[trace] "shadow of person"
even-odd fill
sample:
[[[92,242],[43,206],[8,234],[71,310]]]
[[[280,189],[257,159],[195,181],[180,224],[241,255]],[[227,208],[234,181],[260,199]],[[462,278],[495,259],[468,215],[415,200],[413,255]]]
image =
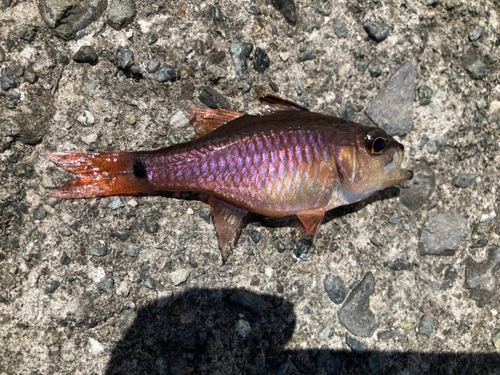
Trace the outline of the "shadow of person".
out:
[[[356,374],[493,374],[500,375],[500,356],[496,354],[454,353],[439,353],[371,351],[362,345],[352,350],[332,350],[326,347],[295,350],[285,349],[294,332],[295,318],[292,303],[273,295],[260,295],[241,289],[194,289],[187,293],[159,300],[138,310],[136,318],[122,340],[115,346],[106,370],[106,375],[119,374],[158,375],[211,374],[253,374],[257,375],[272,374],[282,375],[317,374],[333,375]]]

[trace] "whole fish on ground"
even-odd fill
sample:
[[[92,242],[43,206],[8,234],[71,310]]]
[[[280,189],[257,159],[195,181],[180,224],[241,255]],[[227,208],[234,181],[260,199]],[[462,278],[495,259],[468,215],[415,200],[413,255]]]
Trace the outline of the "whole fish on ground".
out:
[[[97,153],[93,152],[54,152],[47,155],[49,159],[66,170],[76,174],[76,178],[49,195],[60,198],[79,198],[124,195],[140,195],[163,191],[190,191],[208,194],[220,246],[225,261],[229,253],[223,249],[234,235],[248,211],[276,218],[297,215],[309,234],[317,234],[326,211],[362,200],[377,191],[395,185],[412,178],[413,172],[401,168],[405,147],[379,128],[369,127],[335,117],[312,112],[297,104],[274,96],[267,96],[260,99],[265,110],[262,115],[252,115],[220,109],[186,109],[184,112],[194,126],[196,135],[194,140],[153,151]]]

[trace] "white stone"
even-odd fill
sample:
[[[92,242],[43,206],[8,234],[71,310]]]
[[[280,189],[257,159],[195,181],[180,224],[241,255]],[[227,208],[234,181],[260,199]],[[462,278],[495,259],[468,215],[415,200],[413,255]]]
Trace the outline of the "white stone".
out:
[[[174,285],[177,286],[181,284],[187,280],[189,276],[191,271],[188,269],[184,268],[180,268],[169,275]]]
[[[89,145],[97,141],[98,135],[94,133],[86,136],[82,136],[81,139],[85,144]]]
[[[93,114],[89,111],[85,109],[83,109],[82,111],[81,109],[79,116],[77,117],[77,121],[81,123],[82,125],[89,126],[94,124],[95,120]]]
[[[92,338],[89,338],[89,350],[91,354],[96,355],[100,353],[104,350],[104,346],[96,340]]]

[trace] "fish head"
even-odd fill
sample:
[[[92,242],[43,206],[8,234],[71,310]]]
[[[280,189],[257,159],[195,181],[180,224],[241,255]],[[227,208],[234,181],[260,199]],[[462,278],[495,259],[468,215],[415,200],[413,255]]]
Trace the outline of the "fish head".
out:
[[[340,148],[337,160],[343,187],[354,197],[359,197],[351,200],[356,201],[371,194],[376,191],[399,184],[413,177],[413,172],[402,168],[401,166],[404,158],[404,146],[386,133],[382,128],[374,128],[360,127],[349,143]]]

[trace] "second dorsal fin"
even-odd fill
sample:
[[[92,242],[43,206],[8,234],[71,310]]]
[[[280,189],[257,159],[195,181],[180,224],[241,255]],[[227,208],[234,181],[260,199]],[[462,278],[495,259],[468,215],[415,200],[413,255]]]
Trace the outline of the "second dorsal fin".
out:
[[[263,109],[263,113],[270,113],[288,111],[309,111],[308,109],[294,102],[286,100],[276,96],[272,95],[268,95],[259,99]]]
[[[244,115],[244,113],[231,111],[223,109],[194,108],[193,108],[184,109],[184,113],[194,127],[195,133],[195,138],[199,138],[221,126],[231,121]]]

